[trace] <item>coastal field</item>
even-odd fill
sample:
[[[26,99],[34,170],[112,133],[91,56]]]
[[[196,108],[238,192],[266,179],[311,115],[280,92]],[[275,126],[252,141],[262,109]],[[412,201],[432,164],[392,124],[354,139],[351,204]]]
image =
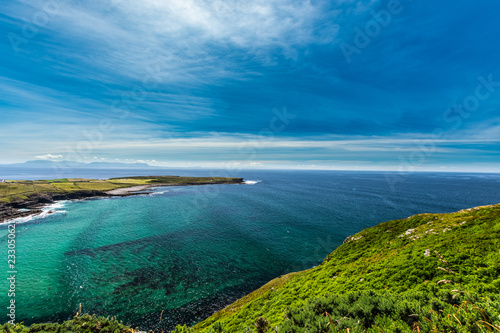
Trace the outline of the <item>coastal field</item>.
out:
[[[34,195],[42,193],[55,194],[63,194],[80,191],[100,191],[102,192],[141,185],[153,186],[162,184],[167,185],[192,185],[230,183],[241,182],[242,178],[212,177],[190,177],[168,176],[138,176],[136,177],[129,177],[115,178],[103,180],[95,179],[69,178],[46,180],[7,180],[3,183],[0,183],[0,202],[10,203],[16,201],[20,201],[27,200]]]

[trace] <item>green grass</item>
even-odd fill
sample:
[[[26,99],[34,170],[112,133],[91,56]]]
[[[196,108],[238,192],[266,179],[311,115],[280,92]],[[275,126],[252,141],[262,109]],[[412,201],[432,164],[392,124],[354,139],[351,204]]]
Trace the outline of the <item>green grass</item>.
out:
[[[55,185],[54,187],[54,183],[35,183],[34,187],[36,192],[51,193],[59,193],[64,192],[64,190],[58,189]]]
[[[7,195],[11,195],[22,194],[32,192],[34,191],[34,187],[32,182],[28,182],[24,183],[17,183],[9,184],[9,186],[7,190]]]
[[[63,179],[59,179],[43,180],[46,181],[50,183],[64,183],[68,182],[68,179],[64,178]]]
[[[113,179],[109,180],[111,183],[116,184],[125,184],[142,185],[146,185],[151,183],[154,179],[154,178],[135,179],[131,178],[125,178],[123,179]]]
[[[206,332],[255,332],[259,333],[268,332],[286,333],[299,332],[316,333],[335,332],[368,332],[372,333],[387,332],[475,332],[498,332],[500,328],[500,303],[498,299],[484,298],[477,294],[445,291],[436,289],[425,292],[419,292],[409,291],[401,294],[397,294],[383,291],[359,291],[333,295],[329,294],[308,299],[302,306],[287,307],[283,313],[283,323],[274,327],[264,316],[258,317],[255,322],[243,329],[234,329],[220,321],[211,326]],[[196,331],[185,326],[178,326],[173,332],[178,333],[191,333]]]
[[[8,195],[8,191],[9,185],[4,183],[0,184],[0,197],[3,197]]]
[[[78,186],[79,183],[68,182],[66,183],[52,183],[52,185],[56,187],[58,189],[66,192],[70,192],[80,190],[82,189]]]
[[[30,194],[35,193],[34,188],[33,182],[28,181],[26,182],[19,182],[15,182],[3,183],[0,196],[0,202],[6,202],[8,203],[12,201],[23,200],[27,199]]]
[[[60,324],[58,323],[52,323],[34,324],[29,327],[27,327],[22,324],[17,324],[13,325],[9,324],[0,325],[0,332],[11,333],[33,333],[37,332],[42,333],[48,332],[59,333],[102,333],[106,332],[121,333],[128,333],[137,332],[137,331],[112,318],[99,317],[86,314],[80,316],[76,316],[71,320],[66,321]]]
[[[79,182],[74,184],[83,190],[90,190],[107,191],[126,186],[130,186],[130,184],[125,184],[121,185],[113,184],[107,181],[94,181],[90,182]]]

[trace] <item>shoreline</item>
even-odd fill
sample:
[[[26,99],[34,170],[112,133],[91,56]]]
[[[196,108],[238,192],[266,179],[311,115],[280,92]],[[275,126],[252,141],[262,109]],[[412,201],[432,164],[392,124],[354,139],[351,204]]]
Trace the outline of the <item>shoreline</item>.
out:
[[[115,197],[119,197],[135,195],[148,194],[153,192],[141,192],[151,188],[161,187],[178,186],[192,186],[215,185],[230,185],[234,184],[238,185],[245,184],[243,180],[242,182],[215,182],[193,183],[159,183],[155,184],[139,185],[135,186],[116,189],[104,192],[108,196]]]
[[[135,192],[143,191],[151,187],[148,185],[137,185],[139,186],[134,186],[125,188],[121,188],[112,190],[105,192],[107,194],[113,196],[123,196],[137,194],[139,194]]]
[[[149,194],[153,192],[143,192],[151,188],[173,186],[190,186],[215,185],[246,184],[243,180],[238,182],[220,181],[216,181],[193,183],[162,183],[139,185],[128,187],[120,188],[108,191],[88,190],[77,191],[63,194],[58,194],[42,193],[31,198],[20,202],[6,203],[0,203],[0,225],[12,223],[24,223],[14,221],[23,218],[31,219],[41,215],[44,217],[52,215],[58,211],[51,212],[50,209],[46,214],[44,210],[60,201],[68,201],[94,199],[121,197]]]

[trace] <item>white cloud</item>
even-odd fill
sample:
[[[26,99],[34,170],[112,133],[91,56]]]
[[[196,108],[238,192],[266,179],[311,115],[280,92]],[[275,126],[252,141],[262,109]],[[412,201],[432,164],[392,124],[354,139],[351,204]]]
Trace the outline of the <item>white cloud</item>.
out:
[[[59,155],[45,154],[47,155],[43,155],[35,156],[35,159],[44,160],[58,160],[63,158],[63,155]]]
[[[161,67],[158,71],[164,82],[197,82],[204,79],[200,73],[212,78],[241,77],[240,61],[233,61],[226,51],[228,47],[240,49],[245,57],[252,57],[266,63],[273,63],[273,55],[280,54],[290,58],[295,58],[299,49],[310,45],[331,43],[337,36],[340,24],[335,19],[341,11],[326,11],[327,2],[268,0],[243,1],[173,0],[166,1],[152,0],[93,1],[81,2],[59,2],[60,7],[56,15],[52,16],[47,28],[64,41],[64,45],[52,44],[51,39],[39,42],[58,59],[69,59],[57,69],[68,76],[77,75],[81,78],[96,79],[102,81],[120,83],[118,75],[139,79],[144,77],[147,68]],[[18,9],[8,14],[19,19],[32,16],[34,12],[43,8],[44,2],[30,4],[22,11]],[[99,70],[83,72],[71,68],[80,62],[88,63],[89,67]],[[76,47],[82,52],[73,52]]]
[[[202,149],[210,148],[217,149],[260,149],[279,148],[283,149],[308,148],[318,148],[359,152],[396,151],[400,152],[417,150],[423,146],[428,147],[435,146],[434,152],[451,152],[455,145],[460,145],[466,143],[472,145],[482,145],[495,142],[487,140],[459,139],[443,139],[427,135],[415,136],[417,135],[405,135],[389,137],[368,137],[332,136],[308,137],[300,139],[289,137],[278,137],[243,134],[218,133],[211,135],[198,135],[193,138],[175,138],[163,139],[131,140],[127,142],[116,141],[104,143],[95,148],[104,150],[125,149],[144,149],[161,151],[166,149],[179,150]]]
[[[172,0],[168,1],[146,0],[139,2],[131,0],[123,0],[117,6],[127,19],[139,25],[136,29],[148,30],[154,34],[168,39],[174,36],[179,37],[183,36],[211,42],[230,43],[243,48],[254,48],[279,45],[284,47],[321,42],[317,37],[314,30],[316,21],[324,15],[321,4],[312,5],[310,1],[302,1],[258,0],[254,1],[198,0]]]
[[[466,137],[470,137],[477,140],[494,141],[500,141],[500,118],[492,118],[478,124],[474,124],[470,129],[462,131],[462,135]]]

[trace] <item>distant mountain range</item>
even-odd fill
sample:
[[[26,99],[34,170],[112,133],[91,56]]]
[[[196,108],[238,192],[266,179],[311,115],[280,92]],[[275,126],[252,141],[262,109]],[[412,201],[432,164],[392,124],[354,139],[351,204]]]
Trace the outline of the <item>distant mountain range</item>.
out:
[[[106,162],[95,162],[87,163],[68,161],[64,161],[60,162],[44,160],[33,160],[22,163],[6,164],[0,165],[0,167],[12,167],[35,168],[48,168],[52,167],[63,168],[90,168],[94,169],[123,168],[129,169],[146,168],[153,168],[145,163],[128,163]]]

